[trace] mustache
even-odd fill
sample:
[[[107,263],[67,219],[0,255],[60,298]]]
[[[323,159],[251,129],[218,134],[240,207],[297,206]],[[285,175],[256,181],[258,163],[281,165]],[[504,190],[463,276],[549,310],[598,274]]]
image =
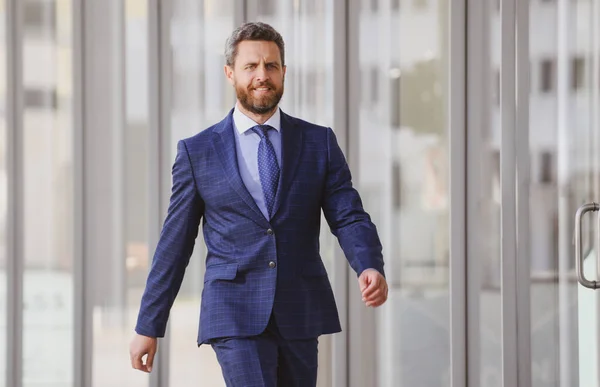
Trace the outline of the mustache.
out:
[[[275,88],[270,82],[263,82],[258,84],[250,86],[251,89],[254,89],[264,87],[268,87],[272,89],[276,89]]]

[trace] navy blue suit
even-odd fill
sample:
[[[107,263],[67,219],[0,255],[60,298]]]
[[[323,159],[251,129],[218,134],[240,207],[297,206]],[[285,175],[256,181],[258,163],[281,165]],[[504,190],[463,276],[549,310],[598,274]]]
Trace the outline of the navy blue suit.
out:
[[[327,273],[319,253],[319,239],[322,210],[332,232],[337,238],[351,266],[358,275],[366,268],[373,268],[383,273],[382,248],[374,225],[364,210],[358,193],[352,186],[349,168],[332,130],[281,113],[282,158],[281,175],[271,219],[266,219],[247,190],[240,176],[236,155],[232,111],[224,120],[192,137],[179,142],[177,155],[173,168],[173,188],[168,212],[154,257],[143,298],[136,328],[136,333],[158,338],[164,335],[170,309],[179,290],[202,219],[204,239],[207,246],[206,269],[202,296],[198,344],[212,343],[221,338],[241,338],[261,335],[274,321],[281,340],[305,340],[341,331],[336,305]]]

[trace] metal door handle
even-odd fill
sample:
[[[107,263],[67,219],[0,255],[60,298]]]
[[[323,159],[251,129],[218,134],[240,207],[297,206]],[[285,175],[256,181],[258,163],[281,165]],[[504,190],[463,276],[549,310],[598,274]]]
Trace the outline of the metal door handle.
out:
[[[583,269],[582,240],[582,219],[584,214],[591,211],[600,211],[600,206],[598,203],[590,203],[582,205],[577,211],[575,223],[575,244],[576,266],[576,270],[579,283],[586,288],[594,289],[598,289],[600,286],[600,281],[591,281],[585,278]]]

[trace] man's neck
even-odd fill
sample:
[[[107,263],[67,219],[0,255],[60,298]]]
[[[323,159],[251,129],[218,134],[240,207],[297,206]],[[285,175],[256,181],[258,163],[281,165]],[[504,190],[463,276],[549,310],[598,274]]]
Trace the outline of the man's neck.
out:
[[[251,112],[246,109],[238,102],[237,105],[237,109],[239,110],[245,115],[260,125],[264,124],[267,121],[274,115],[278,108],[278,106],[277,106],[271,111],[267,113],[263,114],[258,114]]]

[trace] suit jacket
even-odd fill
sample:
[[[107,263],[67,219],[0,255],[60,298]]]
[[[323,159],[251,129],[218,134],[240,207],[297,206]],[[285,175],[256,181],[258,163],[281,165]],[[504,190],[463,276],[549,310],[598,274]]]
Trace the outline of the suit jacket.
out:
[[[173,183],[170,204],[150,270],[136,326],[136,333],[153,337],[164,337],[170,309],[178,292],[193,249],[201,218],[207,251],[198,340],[198,345],[219,337],[246,337],[262,333],[273,313],[281,335],[287,339],[305,339],[341,331],[337,309],[327,273],[319,253],[319,239],[322,210],[332,232],[337,238],[351,266],[357,274],[368,268],[373,268],[383,273],[382,249],[376,228],[363,208],[358,192],[352,187],[350,170],[332,130],[281,113],[282,157],[281,175],[271,220],[266,219],[243,184],[238,167],[233,125],[232,110],[224,120],[192,137],[179,141],[177,154],[172,171]]]

